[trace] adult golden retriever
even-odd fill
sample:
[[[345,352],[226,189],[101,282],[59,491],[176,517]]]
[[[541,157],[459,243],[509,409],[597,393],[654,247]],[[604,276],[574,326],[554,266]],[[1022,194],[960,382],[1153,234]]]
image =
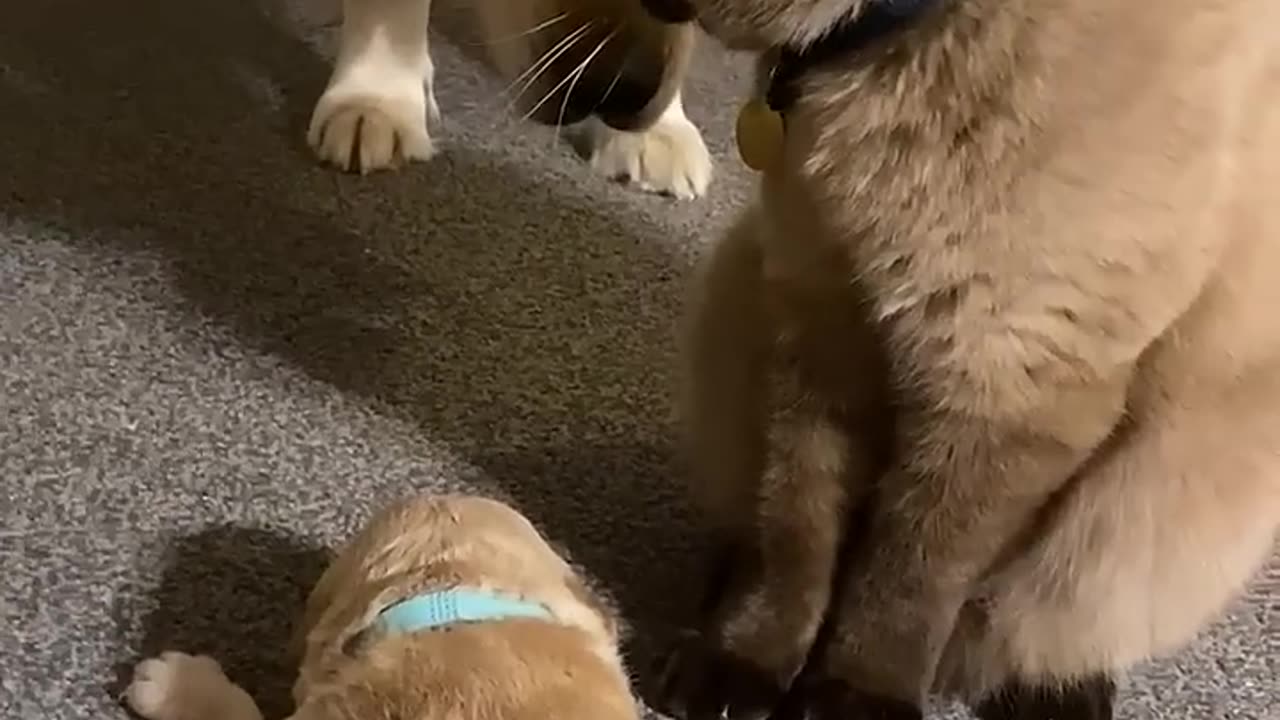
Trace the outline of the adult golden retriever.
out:
[[[984,718],[1110,718],[1115,673],[1181,646],[1218,614],[1273,552],[1280,511],[1280,205],[1280,4],[1266,0],[690,0],[700,25],[732,47],[761,52],[761,97],[742,118],[744,152],[763,171],[759,198],[709,256],[690,321],[688,407],[697,500],[722,540],[721,570],[700,631],[673,659],[667,685],[671,707],[689,718],[752,718],[803,710],[822,720],[918,718],[927,693],[958,694]]]

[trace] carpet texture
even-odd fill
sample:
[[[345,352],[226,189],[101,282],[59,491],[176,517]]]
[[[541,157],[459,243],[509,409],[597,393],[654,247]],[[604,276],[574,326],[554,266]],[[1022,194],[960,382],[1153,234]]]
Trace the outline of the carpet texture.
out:
[[[639,675],[694,589],[693,542],[672,456],[668,401],[674,321],[691,262],[752,191],[727,143],[733,108],[744,79],[740,62],[706,48],[688,93],[690,114],[706,130],[719,170],[709,198],[688,204],[647,196],[595,177],[552,129],[511,121],[500,90],[465,45],[436,36],[444,154],[404,172],[359,178],[319,168],[300,139],[305,120],[325,80],[335,10],[304,0],[262,6],[253,0],[11,1],[0,13],[0,563],[0,719],[125,718],[116,697],[126,670],[143,654],[167,647],[214,653],[261,701],[270,717],[283,717],[291,671],[281,658],[284,638],[305,593],[324,565],[324,548],[350,534],[378,504],[417,489],[466,489],[512,499],[618,597],[632,622]],[[1280,587],[1273,572],[1196,646],[1125,681],[1121,716],[1127,719],[1280,718]]]

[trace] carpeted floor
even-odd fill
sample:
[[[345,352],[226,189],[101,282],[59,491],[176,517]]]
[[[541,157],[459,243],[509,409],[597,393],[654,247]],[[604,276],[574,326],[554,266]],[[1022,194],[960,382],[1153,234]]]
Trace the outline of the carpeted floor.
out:
[[[751,191],[726,142],[741,75],[730,59],[707,49],[689,93],[690,114],[707,130],[719,171],[709,199],[687,204],[642,195],[593,176],[550,129],[508,121],[496,83],[459,46],[436,40],[445,155],[399,174],[356,179],[318,168],[300,141],[302,124],[327,75],[322,39],[333,8],[260,7],[252,0],[37,0],[0,9],[0,607],[0,718],[125,718],[115,698],[123,672],[143,653],[165,647],[214,652],[275,716],[285,710],[283,639],[304,593],[323,565],[323,547],[348,534],[379,503],[416,489],[467,488],[516,501],[620,598],[635,627],[638,670],[692,590],[691,540],[671,453],[668,408],[673,321],[691,260]],[[1125,687],[1122,718],[1280,718],[1280,586],[1274,574],[1194,649],[1140,672]]]

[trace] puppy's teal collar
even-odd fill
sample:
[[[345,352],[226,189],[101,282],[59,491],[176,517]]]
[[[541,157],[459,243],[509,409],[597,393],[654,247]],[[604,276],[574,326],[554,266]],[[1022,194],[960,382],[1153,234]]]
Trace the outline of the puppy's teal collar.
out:
[[[491,592],[458,588],[426,593],[409,598],[392,605],[382,611],[375,622],[379,629],[387,633],[408,633],[439,628],[458,623],[492,621],[522,618],[529,618],[549,620],[552,616],[545,606],[536,603],[504,597]]]

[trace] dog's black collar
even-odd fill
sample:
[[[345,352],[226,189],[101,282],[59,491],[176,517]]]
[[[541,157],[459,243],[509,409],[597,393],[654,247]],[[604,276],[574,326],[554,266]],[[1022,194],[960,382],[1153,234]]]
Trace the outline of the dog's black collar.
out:
[[[816,40],[802,47],[781,47],[771,75],[765,99],[770,108],[784,114],[796,101],[798,93],[797,83],[803,73],[835,58],[855,53],[874,42],[902,29],[929,9],[939,4],[943,0],[871,0],[862,12],[837,24]]]

